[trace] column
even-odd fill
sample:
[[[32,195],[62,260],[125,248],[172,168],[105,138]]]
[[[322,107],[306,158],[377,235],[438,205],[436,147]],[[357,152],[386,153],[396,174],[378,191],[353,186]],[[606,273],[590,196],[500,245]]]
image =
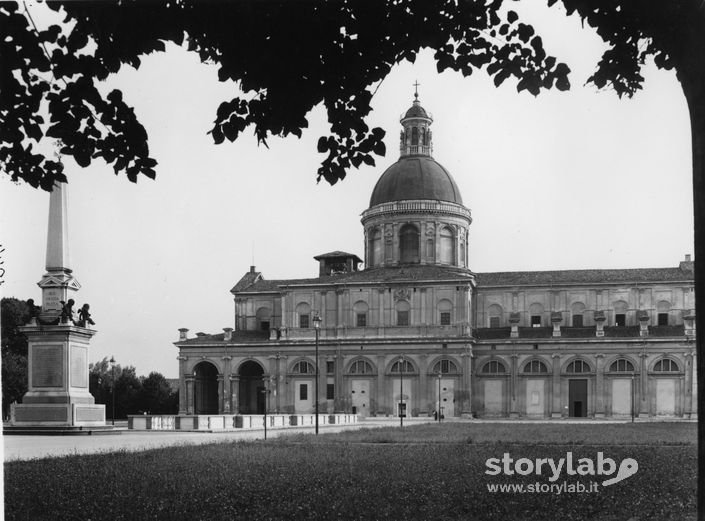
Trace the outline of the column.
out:
[[[224,402],[225,404],[224,395],[224,374],[220,373],[217,375],[218,389],[218,413],[221,414],[224,412]]]
[[[472,418],[473,412],[472,399],[473,401],[472,382],[472,362],[474,356],[470,350],[472,348],[468,348],[468,352],[461,353],[462,375],[462,392],[465,397],[461,404],[461,417],[466,418]]]
[[[683,413],[685,418],[690,418],[692,413],[693,395],[693,390],[694,368],[693,364],[694,352],[688,352],[684,354],[686,363],[685,378],[685,383],[683,391],[684,399],[684,406]]]
[[[427,379],[428,365],[427,354],[423,353],[418,356],[419,374],[419,387],[418,391],[419,401],[419,413],[420,415],[429,413],[426,406],[429,401],[431,401],[430,396],[427,395]]]
[[[517,366],[518,356],[516,353],[511,355],[510,382],[509,380],[510,388],[510,417],[519,417],[518,402],[516,394],[517,392]]]
[[[233,414],[239,414],[239,399],[238,395],[239,391],[239,376],[237,375],[231,374],[229,378],[230,384],[230,390],[231,412]]]
[[[231,356],[224,356],[222,359],[224,363],[224,369],[222,375],[218,375],[219,387],[219,396],[220,394],[219,403],[222,399],[222,408],[219,404],[219,410],[225,414],[230,414],[231,408],[230,383],[229,378],[227,384],[225,383],[224,379],[226,375],[230,376],[231,370]]]
[[[427,313],[426,292],[426,288],[420,288],[419,290],[420,294],[419,298],[420,302],[420,321],[419,321],[421,325],[425,325],[429,324]]]
[[[385,387],[385,355],[377,355],[377,411],[383,411],[387,413],[391,412],[388,405],[387,394]]]
[[[185,369],[187,357],[183,356],[176,357],[179,361],[179,375],[180,379],[179,384],[179,408],[178,415],[186,414],[187,408],[187,403],[186,399],[187,395],[186,384],[186,380]]]
[[[647,354],[643,351],[640,355],[640,396],[639,417],[649,417],[649,402],[648,381]]]
[[[595,391],[595,418],[604,418],[605,414],[605,406],[604,404],[605,400],[604,371],[604,355],[600,353],[601,354],[596,354],[596,368]]]
[[[194,381],[195,377],[192,375],[185,376],[186,392],[186,414],[190,415],[194,413],[194,398],[193,394],[194,390]]]
[[[384,315],[384,296],[386,289],[381,287],[378,291],[379,300],[378,301],[379,311],[378,322],[377,327],[378,325],[378,334],[382,335],[381,334],[385,326]]]
[[[552,418],[562,418],[561,401],[561,386],[560,363],[560,354],[552,354],[553,366],[552,393]]]

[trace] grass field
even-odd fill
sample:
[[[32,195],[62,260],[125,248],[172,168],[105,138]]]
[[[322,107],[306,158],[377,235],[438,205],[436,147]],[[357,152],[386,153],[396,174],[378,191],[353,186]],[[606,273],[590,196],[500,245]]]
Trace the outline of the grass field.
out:
[[[169,448],[143,452],[67,457],[6,463],[5,468],[6,519],[421,519],[630,520],[694,520],[696,500],[696,424],[510,424],[448,423],[355,431],[326,435],[294,435],[271,440]],[[549,475],[486,475],[488,458],[502,458],[505,452],[515,459],[565,458],[570,451],[577,467],[580,457],[596,461],[598,451],[618,464],[627,457],[638,461],[638,472],[627,479],[589,493],[548,493],[490,492],[487,486],[549,484]],[[555,483],[601,483],[607,476],[566,475],[565,469]]]

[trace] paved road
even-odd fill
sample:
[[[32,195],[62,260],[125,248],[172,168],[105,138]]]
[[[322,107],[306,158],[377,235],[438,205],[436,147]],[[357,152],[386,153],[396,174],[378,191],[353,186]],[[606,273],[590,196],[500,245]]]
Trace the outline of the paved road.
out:
[[[246,440],[263,439],[265,432],[261,429],[228,431],[208,433],[202,432],[131,431],[121,427],[119,434],[82,435],[66,436],[47,436],[37,435],[33,436],[17,435],[3,436],[4,461],[23,460],[79,454],[86,454],[121,451],[138,451],[168,446],[225,442],[233,440]],[[330,433],[353,429],[397,425],[397,423],[382,419],[383,420],[366,420],[353,425],[320,426],[320,433]],[[313,432],[313,427],[291,427],[275,429],[268,428],[268,437],[276,437],[292,433]],[[428,420],[415,419],[404,423],[427,423]]]

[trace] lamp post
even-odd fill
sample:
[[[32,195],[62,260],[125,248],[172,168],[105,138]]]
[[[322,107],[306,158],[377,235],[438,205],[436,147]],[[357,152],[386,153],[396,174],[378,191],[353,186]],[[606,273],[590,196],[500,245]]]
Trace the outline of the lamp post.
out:
[[[631,400],[631,422],[634,423],[634,416],[635,418],[634,409],[635,396],[634,381],[634,373],[632,373],[631,376],[630,396]]]
[[[404,355],[402,354],[400,358],[399,366],[400,368],[400,402],[399,407],[400,427],[404,428],[403,427],[404,407],[403,380],[404,364]]]
[[[115,364],[115,360],[112,355],[109,363],[111,364],[112,382],[112,425],[115,426]]]
[[[315,379],[314,388],[315,410],[315,434],[318,435],[319,431],[319,392],[318,388],[319,382],[319,340],[320,326],[322,321],[317,311],[314,315],[312,319],[315,331]]]
[[[440,425],[442,417],[441,398],[441,383],[442,375],[440,371],[439,371],[437,375],[438,385],[438,421]]]

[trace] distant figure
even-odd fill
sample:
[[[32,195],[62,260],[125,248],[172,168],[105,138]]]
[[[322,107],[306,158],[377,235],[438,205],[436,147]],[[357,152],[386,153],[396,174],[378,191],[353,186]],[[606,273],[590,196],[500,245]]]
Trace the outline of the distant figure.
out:
[[[75,323],[73,317],[73,307],[75,303],[74,299],[69,299],[68,302],[60,301],[62,308],[60,318],[60,323],[62,324]]]
[[[41,310],[41,307],[35,305],[33,299],[28,299],[26,303],[28,308],[29,316],[29,323],[35,323],[38,317]]]
[[[92,319],[89,310],[89,304],[86,303],[79,309],[78,314],[79,320],[77,324],[80,327],[87,327],[87,325],[95,325],[95,323]]]

